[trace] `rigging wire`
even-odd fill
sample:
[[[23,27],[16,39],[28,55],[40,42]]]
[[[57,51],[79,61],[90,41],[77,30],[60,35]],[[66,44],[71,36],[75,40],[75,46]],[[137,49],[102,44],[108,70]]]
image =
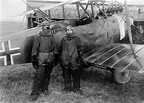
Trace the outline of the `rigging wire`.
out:
[[[124,18],[124,15],[121,20],[118,24],[114,32],[113,33],[113,34],[109,40],[107,44],[108,44],[113,37],[114,37],[115,33],[117,30],[120,24]]]
[[[38,10],[38,12],[40,12],[42,15],[46,16],[46,17],[44,17],[47,21],[51,21],[48,19],[49,18],[48,15],[44,12],[41,9],[37,8],[35,9],[35,8],[29,5],[27,2],[24,1],[24,0],[21,1],[24,2],[28,6],[34,10],[35,13],[36,9]],[[47,18],[46,17],[47,17]]]
[[[22,21],[20,25],[21,28],[23,24],[26,16],[24,15],[22,19]],[[20,31],[20,28],[19,29]]]
[[[102,26],[99,31],[97,36],[96,37],[93,43],[92,44],[92,49],[94,49],[95,42],[97,41],[98,37],[99,36],[102,29],[106,21],[107,20],[105,20]]]
[[[144,44],[143,40],[144,42],[144,38],[141,34],[140,36],[139,28],[138,28],[134,26],[132,26],[131,29],[134,34],[133,36],[138,38],[133,39],[138,42],[134,42],[135,44],[139,43],[137,44]],[[137,41],[137,39],[138,39],[138,40]]]
[[[94,45],[98,37],[99,36],[102,29],[103,27],[108,33],[108,30],[104,28],[104,23],[105,25],[106,19],[103,24],[103,26],[101,23],[102,26],[97,36],[92,45],[92,49],[90,50],[94,49]],[[124,17],[124,15],[121,20],[118,24],[118,25],[112,35],[108,42],[106,43],[107,45],[113,37],[115,33],[119,26],[119,25],[122,21]],[[104,45],[105,45],[105,44],[104,44]]]

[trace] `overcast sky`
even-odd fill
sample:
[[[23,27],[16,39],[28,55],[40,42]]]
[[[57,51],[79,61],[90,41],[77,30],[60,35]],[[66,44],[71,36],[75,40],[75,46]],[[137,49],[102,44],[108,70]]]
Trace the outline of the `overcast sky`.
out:
[[[26,9],[26,5],[21,1],[23,0],[0,0],[0,5],[1,9],[0,10],[1,10],[0,15],[0,20],[2,21],[3,20],[7,20],[11,21],[11,20],[15,21],[16,20],[20,20],[21,22],[22,18],[23,17],[12,17],[14,16],[18,14],[19,14],[23,13]],[[127,0],[129,4],[130,2],[131,4],[131,2],[136,5],[137,3],[142,4],[144,5],[144,0]],[[117,0],[122,2],[124,0]]]
[[[21,13],[26,10],[26,7],[24,3],[20,0],[0,0],[0,5],[1,9],[0,10],[1,10],[0,15],[0,20],[12,19],[11,18],[11,17]]]

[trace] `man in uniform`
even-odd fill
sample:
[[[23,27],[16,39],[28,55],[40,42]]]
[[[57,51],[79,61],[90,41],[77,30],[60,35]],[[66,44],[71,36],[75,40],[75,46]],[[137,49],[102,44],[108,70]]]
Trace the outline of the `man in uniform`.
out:
[[[63,70],[64,85],[65,85],[64,89],[62,90],[65,92],[69,92],[72,90],[74,91],[72,92],[82,95],[82,91],[80,89],[80,76],[81,72],[79,66],[80,68],[80,64],[79,61],[82,56],[82,47],[80,38],[74,35],[73,30],[73,29],[69,24],[66,28],[66,36],[62,38],[61,43],[60,50],[59,54],[60,52],[60,64]]]
[[[33,101],[37,99],[40,93],[44,93],[46,95],[50,94],[49,93],[48,87],[51,73],[52,71],[52,69],[55,65],[55,60],[57,60],[57,55],[58,53],[56,48],[56,44],[54,36],[49,33],[48,30],[49,29],[51,29],[48,26],[44,26],[43,25],[42,30],[39,34],[35,39],[33,44],[32,53],[32,63],[34,67],[35,69],[36,67],[36,73],[34,77],[34,80],[31,94],[30,95],[30,100]]]

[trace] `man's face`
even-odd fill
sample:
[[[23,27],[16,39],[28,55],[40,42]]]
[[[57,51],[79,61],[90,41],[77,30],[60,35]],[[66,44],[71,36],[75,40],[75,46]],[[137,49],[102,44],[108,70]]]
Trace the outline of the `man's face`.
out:
[[[47,31],[47,26],[44,26],[43,28],[42,26],[42,30],[45,34]]]
[[[72,34],[73,34],[73,28],[71,27],[67,27],[66,30],[67,35]]]

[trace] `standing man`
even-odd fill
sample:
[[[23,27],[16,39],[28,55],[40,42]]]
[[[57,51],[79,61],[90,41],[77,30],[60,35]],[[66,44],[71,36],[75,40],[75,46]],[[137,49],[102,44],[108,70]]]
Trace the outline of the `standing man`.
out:
[[[36,73],[34,77],[34,80],[31,94],[30,95],[30,100],[33,101],[37,99],[40,93],[45,93],[43,94],[48,95],[49,93],[48,87],[51,73],[52,72],[52,68],[53,68],[55,64],[55,60],[57,60],[57,58],[56,58],[58,53],[56,48],[56,44],[54,36],[49,33],[48,30],[49,29],[51,29],[47,26],[43,26],[42,29],[42,30],[39,34],[34,41],[33,47],[32,50],[32,63],[35,69],[36,69]]]
[[[82,95],[82,91],[80,89],[80,76],[81,72],[79,66],[80,68],[80,64],[79,61],[82,56],[82,47],[81,43],[80,38],[74,35],[72,26],[68,25],[66,28],[66,36],[62,38],[61,42],[60,51],[60,64],[63,70],[64,85],[65,85],[64,89],[62,90],[65,92],[69,92],[72,90],[74,91],[72,92]]]

